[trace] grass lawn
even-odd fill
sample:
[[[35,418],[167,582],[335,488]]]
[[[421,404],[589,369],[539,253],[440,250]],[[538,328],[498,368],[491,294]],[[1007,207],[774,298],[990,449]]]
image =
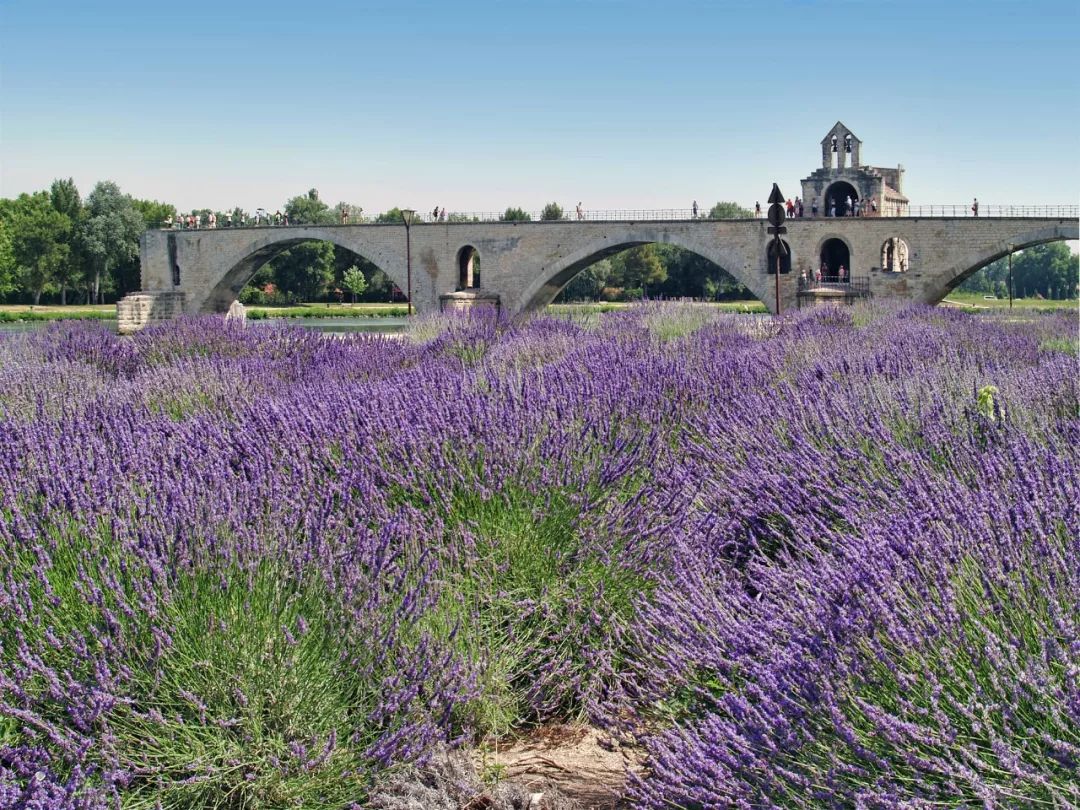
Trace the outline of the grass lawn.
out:
[[[73,319],[85,319],[116,320],[116,304],[96,305],[71,305],[62,306],[0,305],[0,322],[33,321],[39,321]]]
[[[253,305],[246,307],[248,318],[256,320],[267,318],[321,318],[325,317],[350,318],[404,317],[408,314],[406,304],[389,303],[330,304],[309,302],[291,306],[257,306]]]
[[[983,294],[955,291],[944,299],[943,304],[960,308],[997,310],[1009,308],[1009,301],[1007,297],[998,299],[986,298]],[[1013,308],[1028,311],[1077,311],[1080,307],[1080,299],[1057,300],[1030,298],[1016,298],[1013,302]]]

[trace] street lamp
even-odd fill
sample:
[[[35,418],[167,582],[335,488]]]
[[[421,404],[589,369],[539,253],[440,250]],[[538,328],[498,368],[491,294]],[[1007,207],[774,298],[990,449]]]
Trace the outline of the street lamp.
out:
[[[416,212],[414,209],[400,209],[401,217],[406,229],[407,276],[407,312],[410,317],[412,314],[412,305],[411,296],[412,292],[411,275],[411,255],[410,228],[415,218]]]

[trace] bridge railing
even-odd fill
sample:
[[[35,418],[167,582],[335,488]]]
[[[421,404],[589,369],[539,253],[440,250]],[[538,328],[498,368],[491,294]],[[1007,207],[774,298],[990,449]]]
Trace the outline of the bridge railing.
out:
[[[812,278],[799,279],[798,286],[799,290],[832,290],[859,295],[868,295],[870,291],[870,278],[863,276],[855,276],[846,281],[840,281],[831,276],[834,280],[825,279],[818,281]]]
[[[647,209],[583,209],[579,213],[575,208],[564,212],[559,222],[630,222],[653,221],[716,221],[700,208],[696,215],[691,208]],[[981,218],[1062,218],[1075,219],[1080,217],[1080,205],[984,205],[980,203],[977,216]],[[976,214],[970,204],[930,204],[932,205],[890,207],[874,213],[864,212],[861,217],[870,218],[895,217],[918,218],[975,218]],[[418,214],[420,222],[451,224],[501,222],[504,216],[503,212],[459,212],[455,211],[442,218],[430,212]],[[283,223],[271,222],[256,224],[252,222],[230,227],[289,227]],[[542,221],[542,211],[525,212],[531,221]],[[366,219],[358,222],[354,216],[347,224],[374,224],[374,220]],[[229,227],[220,218],[216,229]],[[813,219],[807,209],[805,219]],[[169,225],[162,223],[160,227],[168,229]],[[208,229],[204,222],[201,229]]]

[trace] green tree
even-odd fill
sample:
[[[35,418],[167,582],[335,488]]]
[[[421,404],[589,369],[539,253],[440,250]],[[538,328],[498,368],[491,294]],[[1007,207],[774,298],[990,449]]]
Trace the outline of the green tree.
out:
[[[170,217],[176,218],[177,211],[174,205],[154,200],[147,200],[133,199],[132,202],[135,208],[142,216],[147,228],[160,228],[165,227],[166,220]]]
[[[508,207],[500,218],[501,221],[531,221],[531,217],[527,212],[520,208]]]
[[[84,209],[80,194],[72,178],[54,180],[50,188],[50,199],[54,209],[66,217],[70,224],[67,243],[68,247],[67,258],[57,266],[54,275],[54,283],[60,288],[61,305],[66,305],[67,289],[78,287],[85,274],[87,260],[79,238],[79,231],[84,215]]]
[[[656,251],[667,272],[667,279],[656,287],[652,292],[670,298],[688,297],[709,300],[736,299],[752,299],[753,295],[720,266],[698,254],[670,244],[656,244]]]
[[[611,262],[605,258],[587,267],[575,276],[561,291],[558,299],[560,302],[567,301],[598,300],[602,291],[606,286],[610,286],[609,279],[611,272]]]
[[[1025,249],[1013,257],[1013,267],[1014,286],[1021,298],[1038,295],[1050,299],[1062,299],[1075,297],[1077,288],[1077,275],[1080,258],[1072,253],[1064,242],[1047,243]]]
[[[54,208],[49,193],[43,191],[32,194],[22,194],[15,200],[6,202],[3,218],[10,230],[10,262],[22,288],[32,295],[34,305],[38,305],[43,291],[53,287],[57,272],[70,256],[71,220]]]
[[[294,197],[288,200],[285,205],[285,212],[288,216],[290,224],[296,225],[301,224],[328,225],[337,223],[339,219],[338,214],[329,208],[327,204],[320,200],[316,189],[312,188],[304,195]]]
[[[656,245],[648,244],[632,248],[614,256],[611,260],[612,270],[612,277],[618,285],[628,290],[640,290],[644,293],[648,292],[649,288],[662,283],[667,279],[667,271],[659,257]]]
[[[375,222],[379,224],[403,224],[401,209],[395,206],[387,211],[381,213],[375,218]]]
[[[541,213],[541,220],[546,221],[551,221],[562,220],[564,212],[561,206],[554,202],[551,202],[545,205]]]
[[[111,268],[123,263],[130,263],[138,256],[139,239],[145,228],[143,217],[136,208],[130,196],[122,194],[115,183],[108,181],[98,183],[87,199],[86,216],[80,228],[81,243],[92,264],[93,271],[89,294],[90,300],[100,303],[102,298],[103,279],[108,280]]]
[[[296,245],[272,260],[275,282],[280,290],[304,301],[316,301],[321,299],[334,279],[334,243],[323,241],[310,241]]]
[[[13,243],[12,225],[7,206],[10,200],[0,200],[0,298],[5,297],[12,292],[17,289],[17,265],[14,254]]]
[[[50,190],[50,199],[54,209],[68,217],[72,223],[76,223],[80,220],[82,212],[82,203],[80,194],[72,178],[65,180],[58,179],[53,181]]]
[[[357,265],[353,265],[347,269],[343,277],[343,282],[345,286],[352,294],[352,303],[355,304],[358,295],[362,295],[368,287],[366,276]]]
[[[717,202],[710,210],[708,217],[711,219],[748,219],[753,217],[752,211],[748,210],[733,202]]]

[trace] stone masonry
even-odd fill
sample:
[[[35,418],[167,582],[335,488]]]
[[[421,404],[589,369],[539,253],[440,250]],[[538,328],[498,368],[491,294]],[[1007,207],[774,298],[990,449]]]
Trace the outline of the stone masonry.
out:
[[[459,290],[462,248],[474,247],[483,268],[483,293],[498,297],[502,311],[511,314],[545,307],[578,272],[601,258],[633,246],[652,242],[669,243],[697,253],[724,268],[774,310],[774,278],[766,269],[767,222],[758,219],[716,221],[423,223],[411,226],[412,296],[417,312],[438,311],[441,295]],[[792,272],[781,276],[781,308],[786,311],[795,307],[798,276],[818,266],[825,241],[836,238],[848,246],[852,278],[868,278],[871,295],[934,304],[976,269],[1014,250],[1045,242],[1080,238],[1077,219],[1041,218],[818,218],[791,219],[785,239],[791,250]],[[142,239],[142,291],[119,305],[128,330],[177,314],[225,312],[258,267],[278,253],[305,240],[326,240],[365,257],[383,270],[401,290],[406,290],[406,254],[404,225],[362,225],[270,227],[187,231],[148,231]],[[907,246],[906,272],[881,270],[882,245],[892,238],[901,238]]]

